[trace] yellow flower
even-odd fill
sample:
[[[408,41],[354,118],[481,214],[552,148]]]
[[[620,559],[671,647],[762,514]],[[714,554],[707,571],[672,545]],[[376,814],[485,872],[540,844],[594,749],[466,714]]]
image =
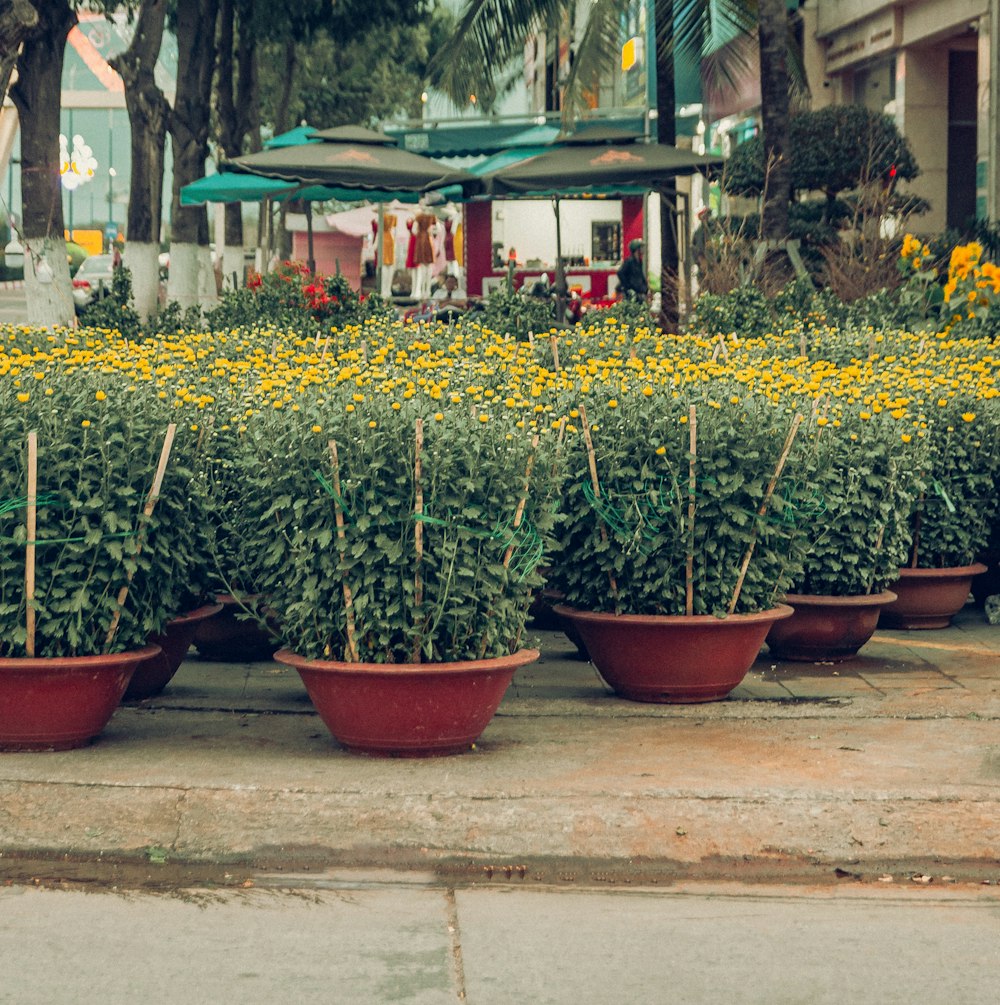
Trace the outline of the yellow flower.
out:
[[[353,404],[349,404],[345,406],[345,411],[349,413],[353,413],[355,411],[355,407]]]
[[[905,434],[901,434],[901,439],[903,443],[910,443],[913,437],[909,434],[903,433]]]
[[[27,403],[30,398],[30,394],[27,392],[22,392],[17,394],[17,400],[22,403]]]
[[[657,447],[655,452],[657,456],[661,456],[665,455],[666,451],[666,447],[662,445]]]
[[[444,416],[442,412],[435,412],[434,417],[435,421],[443,421]]]
[[[317,434],[322,432],[322,426],[317,424],[312,426],[312,432]]]
[[[613,409],[618,407],[618,403],[617,399],[610,399],[608,403],[608,407]]]
[[[88,428],[92,425],[91,424],[90,420],[83,420],[80,425],[84,428]]]
[[[817,426],[825,426],[829,423],[829,419],[824,416],[820,416],[822,417],[817,418]]]
[[[95,394],[96,401],[104,401],[107,397],[106,393],[102,390],[98,390]]]
[[[377,427],[377,422],[374,420],[370,420],[368,424],[369,428],[373,429]]]
[[[972,412],[963,413],[961,417],[963,421],[967,423],[971,423],[976,417],[976,413]]]

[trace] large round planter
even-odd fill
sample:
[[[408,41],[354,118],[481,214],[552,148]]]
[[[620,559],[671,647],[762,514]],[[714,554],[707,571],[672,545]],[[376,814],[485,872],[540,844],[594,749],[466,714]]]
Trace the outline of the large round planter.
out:
[[[277,637],[277,625],[274,632],[265,631],[256,621],[242,617],[247,607],[253,608],[258,597],[244,597],[242,602],[230,594],[217,594],[214,599],[222,605],[222,611],[196,626],[193,643],[202,659],[212,661],[235,662],[251,662],[271,659],[280,642]]]
[[[890,587],[897,595],[897,600],[883,609],[880,622],[884,627],[904,629],[939,629],[948,627],[953,616],[962,609],[969,597],[973,577],[986,571],[986,565],[975,563],[971,565],[941,569],[900,568],[900,578]]]
[[[159,646],[149,645],[142,649],[118,654],[44,658],[0,658],[0,751],[64,750],[82,746],[101,732],[111,718],[137,665],[158,652]]]
[[[163,633],[151,635],[148,641],[159,646],[161,651],[138,665],[124,693],[123,700],[140,700],[160,694],[176,673],[189,649],[200,623],[223,610],[223,605],[217,603],[203,606],[171,620],[166,625]]]
[[[468,750],[490,722],[517,669],[538,659],[538,650],[524,649],[506,657],[460,662],[420,664],[368,664],[306,659],[284,648],[276,653],[274,659],[296,668],[322,720],[339,743],[350,750],[382,756],[421,757],[459,753]]]
[[[717,618],[712,616],[622,615],[579,611],[562,605],[556,611],[572,623],[582,638],[593,663],[609,686],[620,696],[635,701],[663,703],[693,703],[722,699],[740,684],[761,649],[768,631],[776,621],[792,616],[792,608],[782,604],[763,612]]]
[[[837,662],[852,658],[871,638],[877,626],[882,607],[896,599],[896,594],[889,590],[877,594],[844,596],[788,594],[784,601],[793,608],[793,616],[775,623],[765,638],[771,656],[780,660]]]

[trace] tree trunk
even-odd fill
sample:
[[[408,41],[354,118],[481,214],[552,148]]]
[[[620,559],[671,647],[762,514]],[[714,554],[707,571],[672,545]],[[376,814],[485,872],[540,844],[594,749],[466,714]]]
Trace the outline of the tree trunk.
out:
[[[284,61],[285,71],[282,90],[275,109],[275,133],[278,135],[290,129],[289,110],[296,72],[297,64],[297,50],[295,40],[290,38],[285,42]]]
[[[7,93],[12,72],[17,60],[20,48],[29,31],[38,24],[38,13],[34,6],[26,0],[0,0],[0,104]]]
[[[184,308],[207,305],[215,299],[215,286],[208,246],[208,227],[206,211],[203,206],[180,206],[180,189],[204,176],[208,155],[211,91],[215,60],[215,31],[219,0],[178,0],[176,29],[178,52],[177,89],[171,123],[173,158],[172,224],[168,296]]]
[[[66,37],[78,19],[65,0],[50,0],[40,7],[38,24],[26,36],[22,53],[18,61],[19,80],[10,92],[21,122],[21,171],[23,208],[22,238],[25,248],[25,288],[29,322],[38,325],[73,325],[74,312],[66,250],[59,165],[60,95]]]
[[[655,0],[654,9],[656,48],[657,141],[663,145],[674,146],[676,142],[676,102],[673,46],[674,0]],[[676,188],[660,188],[661,288],[661,301],[659,322],[664,331],[676,331],[679,323],[678,300],[679,258],[676,219],[677,207]]]
[[[259,126],[259,107],[256,38],[248,22],[249,11],[245,0],[220,0],[217,76],[217,101],[219,125],[219,144],[226,157],[237,157],[248,150],[260,149]],[[241,203],[226,204],[224,218],[224,252],[220,262],[223,282],[231,283],[233,273],[242,278],[244,233]],[[217,234],[217,252],[221,251]]]
[[[159,254],[161,227],[165,144],[170,114],[169,104],[155,81],[154,70],[160,49],[164,27],[166,0],[143,0],[137,18],[132,42],[127,50],[108,62],[123,79],[131,130],[131,172],[124,263],[132,272],[134,306],[142,318],[147,318],[157,310],[159,303]]]
[[[761,230],[764,240],[785,240],[788,235],[789,205],[791,194],[791,167],[788,146],[789,116],[789,83],[787,67],[788,21],[785,0],[760,0],[758,10],[759,21],[760,69],[765,180]]]

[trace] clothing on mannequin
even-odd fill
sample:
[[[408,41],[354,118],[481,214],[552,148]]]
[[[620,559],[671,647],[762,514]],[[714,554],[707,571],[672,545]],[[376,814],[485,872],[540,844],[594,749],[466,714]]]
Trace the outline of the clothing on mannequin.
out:
[[[430,231],[432,225],[436,222],[436,218],[433,214],[425,213],[418,213],[414,218],[414,231],[415,235],[413,281],[411,296],[417,300],[424,300],[430,295],[431,266],[434,260],[434,254]]]
[[[395,272],[395,229],[397,222],[396,214],[384,213],[380,261],[381,265],[380,274],[380,291],[383,298],[388,299],[392,297],[392,282]]]
[[[452,231],[454,222],[452,218],[446,217],[443,222],[444,230],[444,252],[446,261],[451,262],[456,261],[455,244],[454,236]]]

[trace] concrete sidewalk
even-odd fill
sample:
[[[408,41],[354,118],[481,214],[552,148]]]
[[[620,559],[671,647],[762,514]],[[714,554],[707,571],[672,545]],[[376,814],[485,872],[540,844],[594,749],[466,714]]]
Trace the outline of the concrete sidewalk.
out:
[[[224,664],[188,659],[162,696],[120,708],[96,744],[74,752],[0,755],[0,875],[17,878],[45,859],[79,876],[97,861],[122,869],[183,868],[185,878],[230,881],[241,869],[303,871],[362,866],[430,870],[456,884],[475,881],[640,885],[696,879],[815,881],[845,875],[1000,883],[1000,631],[971,606],[946,631],[879,632],[860,658],[838,665],[772,663],[764,654],[730,700],[694,706],[643,705],[615,698],[559,632],[539,632],[543,659],[520,672],[476,750],[460,756],[425,760],[382,760],[349,754],[338,747],[314,712],[296,672],[277,663]]]

